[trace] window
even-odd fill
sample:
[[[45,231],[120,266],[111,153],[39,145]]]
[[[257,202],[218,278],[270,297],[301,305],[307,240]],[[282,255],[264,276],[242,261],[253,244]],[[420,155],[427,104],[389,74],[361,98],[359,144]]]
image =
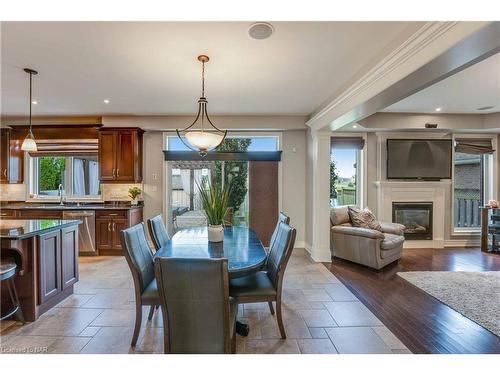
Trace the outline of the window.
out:
[[[454,152],[454,227],[459,229],[467,228],[476,229],[480,228],[480,212],[479,208],[489,196],[489,185],[490,175],[491,155],[487,154],[479,154],[460,152]]]
[[[63,194],[70,198],[96,198],[100,196],[100,189],[97,155],[79,155],[69,156],[55,155],[53,156],[40,156],[30,157],[30,193],[32,198],[36,198],[49,199],[58,196],[58,189],[61,184],[63,188]]]
[[[197,192],[197,184],[204,178],[215,181],[219,181],[223,184],[230,180],[233,184],[233,189],[230,199],[230,204],[233,209],[232,216],[232,225],[237,226],[248,226],[250,210],[249,206],[248,189],[249,184],[248,177],[248,162],[236,161],[202,161],[198,162],[182,161],[170,162],[171,171],[170,178],[170,186],[167,192],[170,196],[173,230],[196,226],[205,225],[206,221]],[[221,151],[275,151],[279,149],[279,138],[275,136],[229,136],[220,147]],[[168,136],[167,141],[168,150],[183,151],[192,151],[176,136]]]
[[[359,205],[359,168],[358,168],[361,152],[361,150],[355,149],[345,149],[332,147],[331,151],[330,166],[330,205],[333,207],[345,205]]]

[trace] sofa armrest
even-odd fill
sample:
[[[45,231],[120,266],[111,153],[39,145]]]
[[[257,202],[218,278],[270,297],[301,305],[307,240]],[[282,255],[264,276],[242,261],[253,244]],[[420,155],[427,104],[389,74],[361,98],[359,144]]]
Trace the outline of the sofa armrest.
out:
[[[374,239],[384,239],[384,236],[382,232],[375,230],[366,228],[346,226],[332,226],[331,229],[332,233],[348,235],[356,236]]]
[[[398,223],[380,222],[380,224],[382,228],[382,232],[387,233],[398,235],[403,235],[405,229],[404,225]]]

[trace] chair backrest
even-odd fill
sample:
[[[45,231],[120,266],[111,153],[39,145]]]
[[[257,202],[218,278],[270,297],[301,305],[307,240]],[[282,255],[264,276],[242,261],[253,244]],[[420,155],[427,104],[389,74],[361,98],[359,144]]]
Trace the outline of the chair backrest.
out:
[[[145,235],[144,224],[140,223],[129,228],[121,231],[121,241],[127,262],[130,268],[134,280],[134,284],[136,291],[136,298],[141,295],[144,290],[151,282],[154,278],[154,265],[153,254]]]
[[[267,273],[275,288],[277,289],[281,288],[282,278],[287,264],[293,250],[296,234],[296,229],[285,223],[279,223],[279,226],[276,238],[269,252],[267,263],[266,262]]]
[[[153,242],[155,249],[157,250],[166,244],[170,239],[162,218],[162,215],[158,215],[150,219],[147,219],[148,230],[151,238]]]
[[[275,228],[271,238],[269,247],[271,248],[272,247],[277,235],[279,227],[279,224],[282,223],[289,224],[290,222],[290,217],[285,214],[286,213],[280,212],[279,214],[278,221]]]
[[[164,345],[165,353],[192,353],[196,354],[223,353],[230,353],[231,349],[229,318],[229,293],[227,259],[189,259],[156,257],[155,262],[155,271],[160,301],[162,308],[164,323]]]

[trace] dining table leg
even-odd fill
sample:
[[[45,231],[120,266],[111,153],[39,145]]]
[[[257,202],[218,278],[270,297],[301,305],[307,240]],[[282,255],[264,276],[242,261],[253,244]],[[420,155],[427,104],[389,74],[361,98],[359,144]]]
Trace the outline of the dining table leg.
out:
[[[241,336],[245,337],[248,336],[249,332],[249,325],[241,322],[240,321],[236,321],[236,333]]]

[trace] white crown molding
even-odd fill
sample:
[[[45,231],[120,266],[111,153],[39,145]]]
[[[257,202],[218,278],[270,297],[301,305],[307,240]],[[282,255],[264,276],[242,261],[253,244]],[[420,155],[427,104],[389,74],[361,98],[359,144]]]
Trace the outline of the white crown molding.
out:
[[[411,58],[437,39],[450,32],[459,22],[454,22],[449,21],[445,22],[428,22],[396,49],[377,64],[346,90],[313,114],[305,123],[312,128],[324,117],[335,108],[350,99],[366,91],[379,81],[387,76],[396,69],[405,63]]]

